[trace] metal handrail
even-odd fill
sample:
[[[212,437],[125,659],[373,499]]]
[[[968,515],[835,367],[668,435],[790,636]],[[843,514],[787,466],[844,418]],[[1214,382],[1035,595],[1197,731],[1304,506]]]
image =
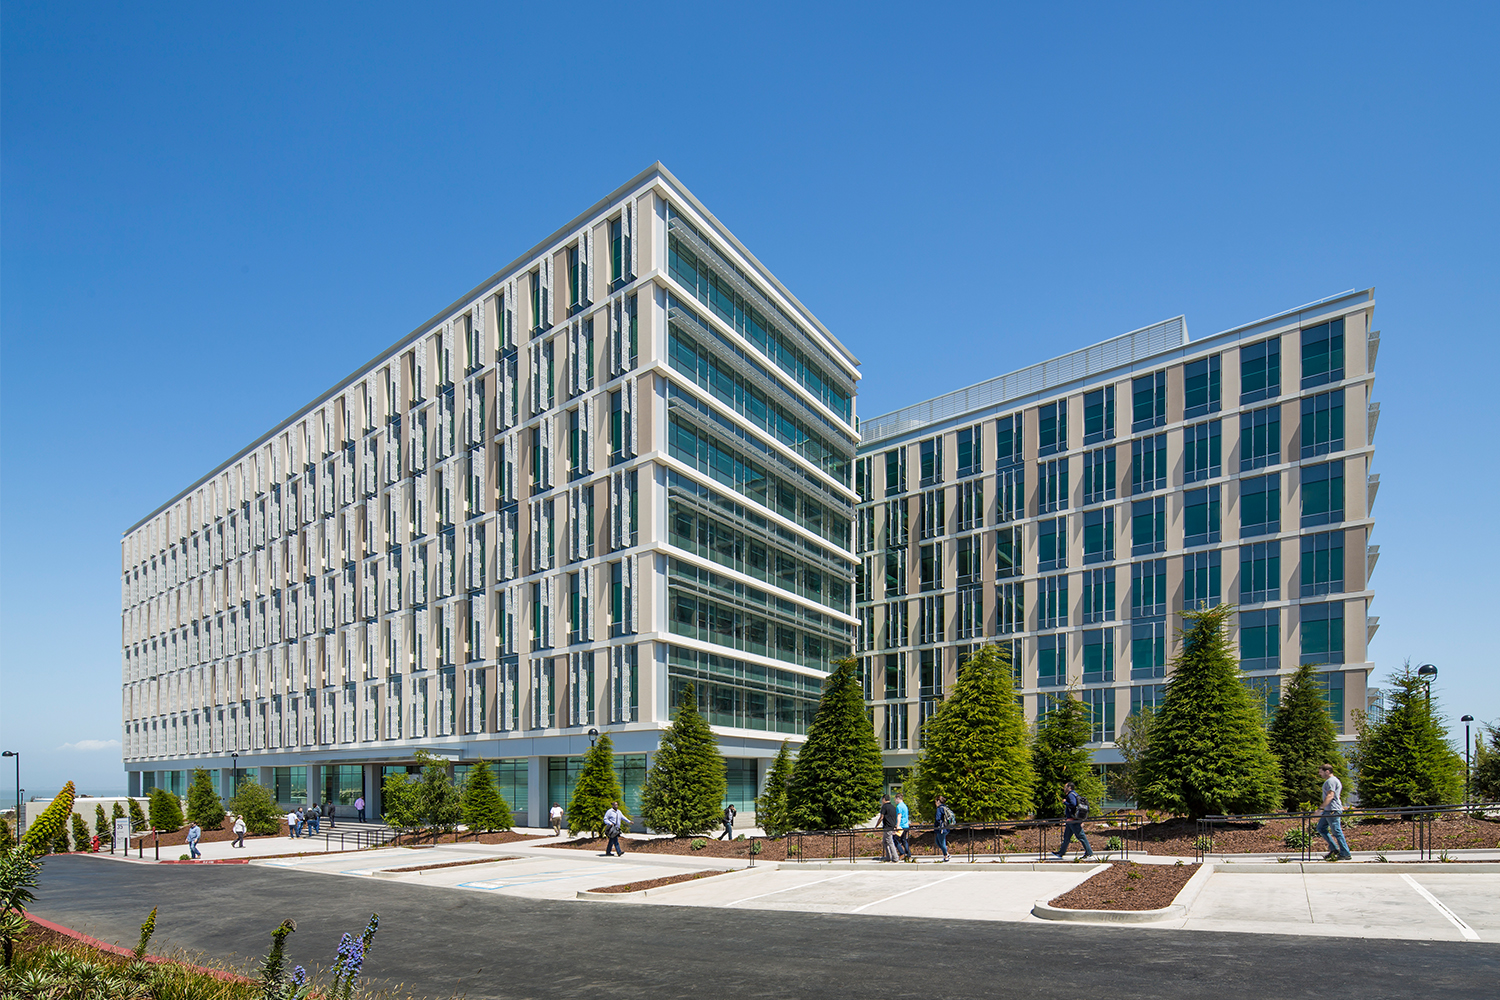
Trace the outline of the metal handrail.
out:
[[[1037,858],[1044,861],[1050,840],[1048,830],[1061,828],[1065,819],[1028,817],[1023,819],[953,824],[948,828],[950,853],[963,853],[969,862],[990,853],[998,857],[1026,852],[1002,850],[1002,830],[1018,833],[1035,830],[1037,834]],[[881,832],[879,827],[849,828],[789,831],[785,836],[788,843],[788,861],[795,855],[798,862],[810,860],[838,860],[845,855],[841,845],[848,840],[847,857],[852,862],[859,860],[857,852],[857,835]],[[1107,825],[1107,833],[1121,836],[1121,859],[1128,859],[1133,841],[1137,853],[1145,853],[1144,819],[1134,811],[1119,810],[1086,818],[1081,822]],[[805,849],[807,837],[827,837],[831,840],[830,858],[808,859]],[[909,834],[916,835],[937,830],[935,823],[911,824]]]
[[[1435,850],[1431,825],[1436,818],[1443,815],[1480,813],[1492,808],[1482,803],[1425,806],[1391,807],[1354,807],[1341,810],[1340,819],[1389,818],[1411,823],[1411,848],[1423,860],[1432,860]],[[1300,861],[1312,861],[1314,831],[1322,810],[1310,811],[1235,815],[1231,814],[1205,816],[1197,819],[1197,835],[1194,842],[1195,861],[1201,863],[1211,854],[1215,828],[1236,823],[1262,823],[1274,820],[1300,819],[1301,840]]]

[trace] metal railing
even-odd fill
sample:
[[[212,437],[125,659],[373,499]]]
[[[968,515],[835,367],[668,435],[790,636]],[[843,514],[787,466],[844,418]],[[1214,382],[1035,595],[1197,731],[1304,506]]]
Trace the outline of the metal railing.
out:
[[[1046,860],[1054,831],[1060,844],[1064,821],[1059,818],[1030,818],[1021,820],[984,823],[959,823],[948,827],[947,841],[950,855],[963,855],[969,863],[988,855],[998,858],[1032,854],[1029,848],[1018,850],[1018,840],[1031,840],[1034,833],[1037,861]],[[883,847],[874,855],[859,853],[860,837],[884,839],[880,827],[852,828],[788,832],[785,836],[787,841],[787,860],[806,861],[877,860],[883,855]],[[1083,819],[1084,826],[1094,826],[1093,837],[1119,838],[1120,846],[1116,849],[1091,844],[1096,854],[1117,854],[1121,860],[1129,857],[1133,845],[1136,853],[1145,853],[1144,820],[1135,813],[1121,811]],[[934,841],[919,842],[925,834],[937,832],[935,824],[913,824],[908,829],[908,846],[922,849],[924,856],[938,855]],[[818,851],[826,843],[827,856],[810,857],[808,847]]]
[[[1339,814],[1341,826],[1358,825],[1371,820],[1387,820],[1406,823],[1409,827],[1411,850],[1417,853],[1420,860],[1432,861],[1437,853],[1431,824],[1440,817],[1450,815],[1471,815],[1493,810],[1493,806],[1477,803],[1414,807],[1362,807],[1346,808]],[[1320,811],[1312,812],[1206,816],[1196,820],[1197,832],[1194,843],[1194,857],[1199,864],[1215,853],[1213,848],[1216,831],[1237,824],[1261,824],[1272,821],[1296,820],[1300,824],[1299,847],[1295,848],[1301,861],[1309,861],[1320,852],[1315,847],[1317,825],[1321,815]],[[1270,851],[1265,853],[1279,854],[1284,852]]]
[[[385,825],[361,825],[348,829],[336,827],[319,835],[325,840],[325,852],[333,850],[331,845],[336,839],[340,846],[336,850],[360,850],[394,843],[399,835],[397,831]]]

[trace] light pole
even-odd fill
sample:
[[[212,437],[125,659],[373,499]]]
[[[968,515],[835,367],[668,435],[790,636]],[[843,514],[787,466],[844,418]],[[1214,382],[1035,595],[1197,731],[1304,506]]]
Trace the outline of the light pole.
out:
[[[1434,665],[1429,663],[1419,666],[1417,673],[1420,678],[1425,678],[1426,682],[1426,704],[1430,714],[1431,689],[1431,685],[1438,673],[1438,668]]]
[[[23,816],[22,811],[22,790],[19,784],[19,764],[20,756],[19,752],[6,750],[0,756],[8,758],[15,758],[16,782],[16,837],[18,841],[22,833]]]
[[[595,746],[597,738],[599,735],[599,731],[595,728],[589,729],[587,734],[590,739],[591,749]]]
[[[236,793],[237,787],[237,762],[238,752],[232,752],[232,773],[230,787],[229,798],[233,798]]]
[[[1465,724],[1465,777],[1464,800],[1465,804],[1469,802],[1470,788],[1470,725],[1474,720],[1473,715],[1463,715],[1460,720]]]

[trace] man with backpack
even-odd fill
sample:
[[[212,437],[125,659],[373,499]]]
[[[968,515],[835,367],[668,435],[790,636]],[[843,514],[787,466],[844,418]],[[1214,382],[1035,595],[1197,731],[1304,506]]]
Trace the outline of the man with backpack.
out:
[[[898,825],[898,812],[888,795],[883,795],[877,822],[883,834],[883,853],[882,862],[895,862],[899,861],[895,844],[895,836]]]
[[[623,858],[623,850],[620,844],[620,838],[624,825],[630,822],[630,818],[620,809],[619,802],[615,801],[603,817],[604,831],[608,839],[605,855],[607,857],[614,853]]]
[[[948,862],[950,858],[947,842],[948,831],[956,821],[954,813],[945,803],[944,797],[940,795],[935,797],[935,844],[942,852],[944,862]]]
[[[1060,860],[1064,859],[1071,839],[1076,836],[1085,851],[1081,859],[1086,860],[1093,857],[1094,853],[1086,836],[1083,831],[1083,821],[1087,816],[1089,807],[1087,801],[1078,795],[1073,782],[1065,782],[1064,818],[1063,837],[1059,850],[1052,855]]]

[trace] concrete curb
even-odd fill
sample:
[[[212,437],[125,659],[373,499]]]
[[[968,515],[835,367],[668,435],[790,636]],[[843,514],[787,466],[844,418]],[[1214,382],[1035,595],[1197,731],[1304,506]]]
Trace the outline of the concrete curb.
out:
[[[760,871],[773,870],[768,867],[757,866],[756,868],[743,868],[731,870],[718,875],[684,881],[639,891],[623,893],[604,893],[591,890],[578,890],[575,897],[579,899],[609,901],[628,901],[650,896],[662,895],[681,888],[698,885],[710,881],[722,881]]]
[[[1390,862],[1358,861],[1333,863],[1292,861],[1287,863],[1254,863],[1216,862],[1212,865],[1218,874],[1414,874],[1418,873],[1467,874],[1500,873],[1500,862],[1445,863],[1441,862]]]
[[[525,857],[512,857],[498,860],[461,865],[441,864],[413,871],[400,871],[392,869],[377,869],[369,872],[369,877],[384,878],[397,878],[410,875],[419,876],[431,871],[447,871],[458,867],[473,868],[508,865],[536,859]]]
[[[1149,910],[1122,911],[1118,910],[1085,910],[1057,908],[1042,900],[1037,900],[1032,909],[1032,914],[1040,919],[1058,921],[1131,924],[1153,923],[1184,919],[1192,903],[1201,892],[1204,885],[1216,868],[1213,864],[1205,863],[1193,874],[1168,907]]]
[[[775,865],[781,870],[883,871],[904,872],[934,868],[943,862],[917,863],[912,870],[899,863],[895,869],[889,869],[873,858],[862,862],[832,861],[825,862],[815,861],[802,862],[790,861],[757,863],[768,867]],[[1055,870],[1077,866],[1081,868],[1097,869],[1099,861],[1076,863],[1072,861],[1032,862],[964,861],[956,858],[949,865],[966,866],[970,869],[981,869],[985,871],[1030,871]]]

